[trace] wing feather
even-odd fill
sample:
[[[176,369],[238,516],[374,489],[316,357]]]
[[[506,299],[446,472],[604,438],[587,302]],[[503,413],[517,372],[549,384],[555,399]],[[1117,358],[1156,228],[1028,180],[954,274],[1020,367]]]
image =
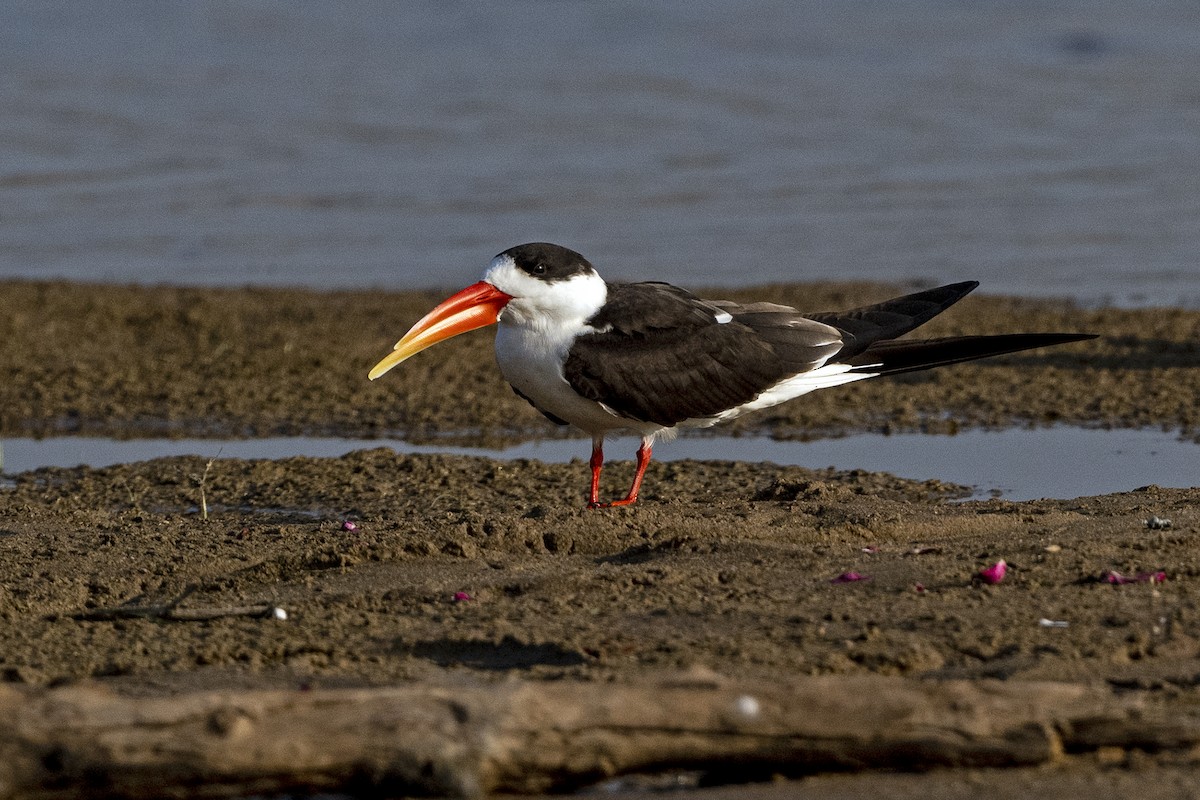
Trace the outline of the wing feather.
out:
[[[705,301],[678,287],[657,283],[611,284],[606,306],[588,322],[596,332],[577,337],[564,366],[564,375],[569,384],[584,397],[601,402],[623,416],[669,427],[688,419],[710,417],[750,401],[783,379],[818,367],[842,347],[839,331],[801,316],[792,308],[767,304],[739,305],[723,301]]]

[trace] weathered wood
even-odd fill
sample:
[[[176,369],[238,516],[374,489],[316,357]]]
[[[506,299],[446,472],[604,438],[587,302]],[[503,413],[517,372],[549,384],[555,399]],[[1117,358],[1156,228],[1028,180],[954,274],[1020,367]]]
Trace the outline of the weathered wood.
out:
[[[791,679],[770,684],[695,677],[657,678],[633,685],[571,682],[468,682],[358,690],[197,692],[156,698],[126,698],[94,685],[39,690],[0,688],[0,799],[75,795],[84,789],[119,797],[230,796],[260,793],[379,790],[473,797],[490,791],[533,792],[572,786],[621,773],[673,767],[740,768],[753,766],[791,772],[839,769],[1031,765],[1100,746],[1187,750],[1200,742],[1200,725],[1194,717],[1147,706],[1136,698],[1117,697],[1104,688],[1068,684],[1005,682],[923,682],[874,676],[827,676]]]

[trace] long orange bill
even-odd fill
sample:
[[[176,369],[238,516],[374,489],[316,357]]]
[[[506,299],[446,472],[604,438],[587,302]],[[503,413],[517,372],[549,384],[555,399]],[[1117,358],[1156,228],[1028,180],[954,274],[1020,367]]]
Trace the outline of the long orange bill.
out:
[[[466,332],[496,323],[500,312],[512,298],[485,281],[480,281],[466,288],[444,301],[414,325],[395,346],[393,352],[380,361],[368,374],[369,380],[375,380],[411,356],[439,342]]]

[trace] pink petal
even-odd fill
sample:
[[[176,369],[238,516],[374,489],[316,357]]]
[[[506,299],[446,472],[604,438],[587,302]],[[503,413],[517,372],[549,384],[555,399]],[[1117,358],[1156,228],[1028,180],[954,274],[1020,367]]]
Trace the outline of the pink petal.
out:
[[[848,583],[871,580],[870,576],[863,575],[856,572],[851,571],[849,572],[845,572],[830,580],[831,583],[837,584]]]
[[[474,598],[467,592],[460,591],[454,593],[453,598],[454,602],[459,602],[470,601]]]
[[[871,554],[875,553],[879,551],[879,547],[874,545],[870,545],[861,548],[862,552]]]
[[[1005,577],[1007,570],[1007,565],[1005,560],[1001,559],[991,566],[984,569],[979,570],[978,575],[981,581],[992,585],[1000,583]]]
[[[1102,574],[1101,580],[1112,585],[1120,585],[1149,582],[1152,583],[1159,583],[1167,581],[1166,571],[1148,572],[1139,573],[1134,576],[1127,576],[1115,571],[1110,570]]]
[[[914,590],[918,593],[923,593],[927,590],[923,583],[916,583],[914,586]]]
[[[353,521],[347,520],[341,524],[342,530],[347,531],[353,531],[357,530],[357,525]]]

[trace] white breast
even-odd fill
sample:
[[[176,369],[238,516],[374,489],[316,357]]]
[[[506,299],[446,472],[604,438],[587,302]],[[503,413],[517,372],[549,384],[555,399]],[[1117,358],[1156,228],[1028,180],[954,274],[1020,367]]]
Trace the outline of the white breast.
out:
[[[577,333],[571,331],[538,329],[516,324],[506,324],[502,321],[498,328],[495,345],[497,363],[505,379],[539,409],[572,424],[593,436],[601,436],[610,431],[628,430],[645,436],[658,430],[660,426],[622,418],[602,404],[582,397],[573,390],[563,376],[562,365]]]

